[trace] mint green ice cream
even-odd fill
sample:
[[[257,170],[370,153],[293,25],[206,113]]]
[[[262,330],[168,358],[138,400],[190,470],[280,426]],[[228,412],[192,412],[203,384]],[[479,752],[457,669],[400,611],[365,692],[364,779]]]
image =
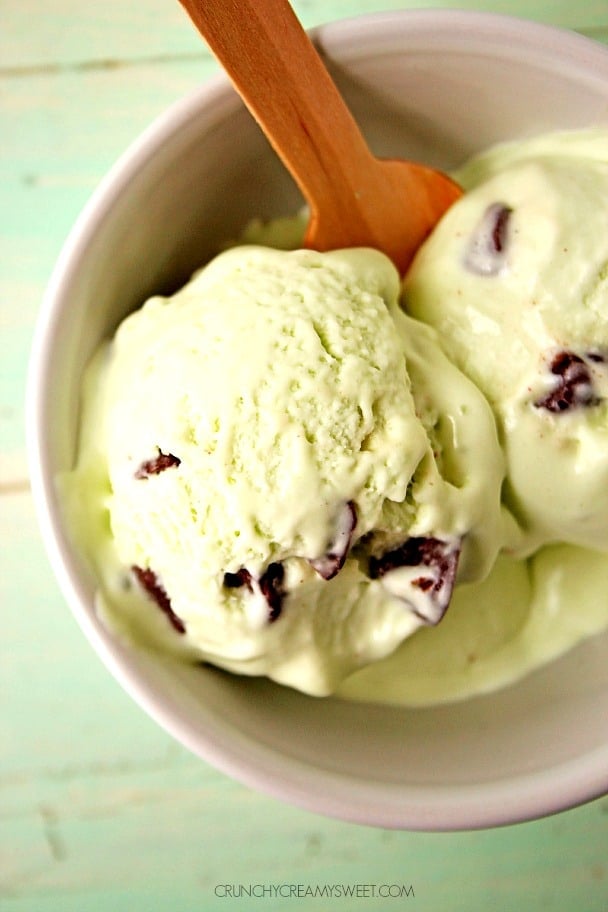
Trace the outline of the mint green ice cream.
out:
[[[524,534],[518,548],[529,553],[545,542],[560,541],[608,551],[608,130],[599,129],[549,135],[495,148],[468,163],[456,177],[468,191],[448,213],[420,251],[405,281],[404,304],[410,314],[440,329],[442,345],[448,356],[471,378],[492,404],[508,461],[506,501],[519,520]]]
[[[101,600],[113,622],[187,655],[242,673],[261,674],[314,694],[326,694],[355,669],[384,656],[422,625],[436,623],[446,610],[455,580],[475,580],[488,573],[502,541],[505,518],[499,499],[505,469],[489,407],[477,390],[443,355],[433,331],[403,315],[398,306],[400,279],[390,260],[374,250],[352,250],[323,254],[302,250],[287,252],[243,245],[219,255],[172,298],[153,298],[127,319],[90,367],[85,398],[85,417],[79,466],[64,484],[75,520],[104,581]]]
[[[402,287],[395,268],[380,252],[364,249],[322,253],[268,249],[293,246],[302,227],[298,218],[250,228],[244,243],[219,255],[171,298],[153,298],[127,319],[94,359],[86,376],[81,443],[76,467],[61,482],[70,522],[100,581],[99,610],[116,631],[137,642],[243,674],[264,675],[310,694],[413,705],[452,701],[506,685],[608,626],[608,181],[608,129],[548,135],[495,148],[472,161],[455,176],[468,192],[447,213],[417,255]]]

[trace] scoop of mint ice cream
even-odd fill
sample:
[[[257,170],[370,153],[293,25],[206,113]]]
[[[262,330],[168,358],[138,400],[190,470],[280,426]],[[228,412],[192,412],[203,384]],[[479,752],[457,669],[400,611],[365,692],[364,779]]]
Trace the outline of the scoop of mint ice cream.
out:
[[[387,654],[420,627],[437,623],[446,611],[456,581],[481,579],[489,570],[504,537],[504,515],[499,501],[504,465],[490,408],[471,382],[445,358],[433,330],[406,317],[399,309],[400,278],[390,261],[377,251],[360,249],[322,254],[304,250],[286,252],[242,245],[221,254],[171,298],[155,297],[126,319],[89,369],[80,461],[63,486],[92,559],[99,564],[104,583],[101,599],[108,617],[142,637],[237,672],[262,674],[310,693],[327,694],[352,671]]]
[[[450,209],[419,252],[405,281],[405,306],[410,314],[438,328],[445,353],[471,378],[492,405],[508,461],[505,501],[518,518],[524,535],[514,547],[526,554],[543,544],[557,541],[608,550],[608,135],[605,128],[549,135],[499,146],[468,163],[456,176],[468,192]]]

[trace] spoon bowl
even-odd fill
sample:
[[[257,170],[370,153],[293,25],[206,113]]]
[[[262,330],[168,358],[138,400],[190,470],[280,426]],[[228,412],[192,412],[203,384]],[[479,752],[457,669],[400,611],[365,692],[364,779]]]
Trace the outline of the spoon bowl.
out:
[[[424,165],[396,160],[375,159],[317,52],[286,0],[179,0],[221,63],[240,95],[306,198],[310,213],[304,244],[321,251],[360,246],[375,247],[388,255],[403,275],[416,251],[448,207],[462,194],[458,186],[447,176]]]

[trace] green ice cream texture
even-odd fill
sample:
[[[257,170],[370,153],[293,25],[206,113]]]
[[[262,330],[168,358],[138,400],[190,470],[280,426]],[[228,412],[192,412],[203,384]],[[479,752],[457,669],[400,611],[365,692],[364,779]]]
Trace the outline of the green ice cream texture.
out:
[[[264,247],[264,232],[218,256],[171,298],[154,297],[126,319],[87,370],[78,464],[61,482],[70,523],[100,577],[99,610],[116,631],[143,644],[242,674],[261,675],[311,694],[418,705],[456,699],[508,683],[608,625],[608,609],[596,591],[608,583],[605,465],[608,460],[603,351],[607,352],[608,132],[600,130],[549,136],[497,148],[467,165],[457,177],[468,191],[443,219],[417,256],[403,286],[387,257],[368,248],[321,253]],[[556,373],[557,358],[565,352],[575,355]],[[550,265],[566,247],[562,272]]]
[[[472,188],[445,218],[420,252],[404,286],[405,306],[410,314],[441,329],[442,345],[449,358],[469,376],[492,404],[508,461],[507,503],[517,517],[525,534],[520,548],[530,551],[551,540],[608,550],[608,133],[601,129],[545,136],[496,148],[468,163],[458,176],[463,186]]]
[[[101,528],[91,551],[102,558],[108,604],[119,602],[121,620],[191,656],[237,672],[264,675],[311,693],[326,694],[356,668],[385,656],[422,624],[436,622],[447,606],[455,572],[471,580],[487,572],[497,555],[503,519],[500,497],[503,461],[489,407],[472,384],[443,355],[432,330],[410,319],[398,309],[400,279],[390,260],[375,250],[350,250],[321,254],[309,250],[281,251],[250,245],[224,251],[171,298],[154,297],[123,322],[112,341],[99,352],[89,371],[81,458],[70,483],[87,527],[87,490],[96,506]],[[408,566],[384,574],[378,560],[408,542],[419,546]]]

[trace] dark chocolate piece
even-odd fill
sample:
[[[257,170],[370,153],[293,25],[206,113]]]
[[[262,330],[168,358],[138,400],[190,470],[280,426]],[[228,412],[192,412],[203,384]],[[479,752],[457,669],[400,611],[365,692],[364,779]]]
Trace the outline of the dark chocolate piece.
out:
[[[490,209],[494,221],[491,233],[491,246],[494,252],[498,254],[502,253],[506,249],[508,224],[513,209],[503,205],[499,204]]]
[[[173,610],[170,599],[154,572],[148,568],[142,568],[134,565],[130,568],[141,586],[166,616],[173,627],[178,633],[183,634],[187,631],[184,623],[181,619]]]
[[[135,477],[139,479],[143,479],[153,475],[157,475],[169,468],[179,466],[181,462],[179,458],[170,453],[165,454],[158,448],[158,455],[151,459],[143,461],[135,473]]]
[[[505,265],[510,218],[513,210],[502,202],[497,202],[492,204],[487,208],[472,235],[465,255],[464,264],[469,271],[482,276],[493,276],[498,274]]]
[[[224,574],[223,585],[227,588],[239,588],[245,585],[249,591],[252,591],[252,577],[249,571],[245,568],[241,568],[235,573],[227,572]]]
[[[325,580],[329,580],[336,576],[343,566],[351,546],[353,533],[357,523],[357,516],[356,505],[352,500],[344,505],[340,512],[335,536],[326,553],[320,557],[308,561],[314,570]]]
[[[368,572],[372,579],[388,578],[392,572],[404,567],[420,568],[419,576],[406,580],[402,593],[393,578],[389,587],[392,594],[403,600],[420,619],[428,624],[437,624],[445,614],[450,602],[454,586],[460,551],[460,544],[444,541],[431,537],[411,537],[400,546],[378,557],[370,557]],[[421,609],[419,593],[423,593],[425,597]],[[411,591],[417,589],[418,593]]]
[[[284,577],[284,568],[282,563],[275,562],[270,564],[264,574],[260,577],[259,582],[260,589],[268,604],[269,610],[269,621],[272,622],[278,618],[282,609],[282,603],[286,593],[283,585]]]
[[[269,622],[275,621],[280,615],[282,608],[282,603],[286,593],[283,583],[284,577],[284,568],[281,562],[272,562],[257,581],[246,568],[242,568],[235,572],[225,572],[223,579],[223,586],[229,589],[240,588],[245,586],[251,594],[257,589],[265,597],[269,610]]]
[[[553,413],[560,413],[575,408],[596,405],[601,400],[594,394],[593,380],[589,367],[584,358],[570,351],[560,351],[553,358],[550,365],[551,374],[555,376],[556,380],[552,389],[545,395],[534,402],[535,406]],[[603,357],[598,353],[591,353],[586,357],[595,362],[603,361]]]

